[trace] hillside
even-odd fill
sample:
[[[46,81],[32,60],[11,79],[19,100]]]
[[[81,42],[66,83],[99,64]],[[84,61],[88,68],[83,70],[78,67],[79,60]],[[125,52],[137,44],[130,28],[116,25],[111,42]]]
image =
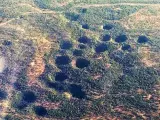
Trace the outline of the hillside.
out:
[[[0,0],[0,119],[11,120],[96,120],[100,119],[105,120],[160,120],[160,111],[160,22],[160,4],[159,0],[68,0]]]

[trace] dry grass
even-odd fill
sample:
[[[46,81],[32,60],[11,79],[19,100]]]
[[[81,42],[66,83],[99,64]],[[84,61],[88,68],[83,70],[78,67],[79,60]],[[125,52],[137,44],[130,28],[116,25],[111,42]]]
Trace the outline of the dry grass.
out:
[[[47,39],[43,38],[39,38],[41,39],[37,39],[37,49],[36,51],[33,59],[29,65],[28,69],[27,70],[27,75],[29,79],[28,85],[31,86],[34,84],[37,84],[41,86],[41,85],[38,81],[38,77],[43,73],[45,69],[45,65],[44,60],[43,61],[44,55],[45,53],[50,51],[51,47],[51,44]]]
[[[139,50],[139,52],[142,56],[141,62],[146,66],[149,67],[154,67],[159,65],[160,57],[159,53],[153,52],[152,53],[151,48],[147,47],[140,47]]]
[[[157,6],[148,6],[142,9],[141,9],[137,12],[128,16],[127,17],[120,20],[120,22],[125,28],[129,30],[130,29],[141,29],[145,30],[150,29],[154,29],[159,30],[160,26],[160,22],[159,24],[160,18],[160,5],[155,5]]]

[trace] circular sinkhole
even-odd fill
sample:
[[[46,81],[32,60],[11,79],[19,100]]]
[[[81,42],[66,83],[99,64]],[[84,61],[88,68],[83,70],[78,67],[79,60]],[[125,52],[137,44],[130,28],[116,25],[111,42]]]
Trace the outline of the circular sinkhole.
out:
[[[86,7],[85,9],[84,7],[81,11],[82,13],[86,13],[87,11]]]
[[[84,29],[89,29],[89,25],[87,24],[83,24],[82,27]]]
[[[96,53],[99,53],[104,52],[108,50],[108,46],[106,44],[102,43],[98,45],[97,45],[95,49]]]
[[[82,92],[82,87],[80,85],[72,84],[71,84],[69,89],[73,97],[75,97],[80,99],[84,99],[86,96],[85,92],[83,90]]]
[[[59,65],[66,65],[70,63],[71,61],[69,57],[67,56],[58,56],[56,59],[56,64]]]
[[[89,66],[90,65],[90,61],[86,59],[82,58],[78,58],[76,61],[76,67],[80,68],[84,68]]]
[[[127,40],[127,36],[125,35],[121,35],[116,37],[115,42],[120,43],[125,42]]]
[[[80,50],[77,49],[73,51],[73,55],[76,56],[82,56],[83,52],[84,51]]]
[[[8,99],[7,98],[7,92],[3,90],[0,90],[0,100]]]
[[[103,26],[103,29],[106,30],[111,30],[113,27],[113,25],[109,24],[107,24]]]
[[[87,46],[83,44],[79,44],[78,47],[81,49],[86,49],[87,47]]]
[[[20,90],[24,89],[25,86],[17,82],[16,81],[13,85],[15,89],[16,90],[22,91]]]
[[[29,103],[31,103],[35,102],[37,98],[35,94],[34,93],[30,91],[25,91],[27,92],[24,92],[22,96],[23,100]]]
[[[11,46],[12,44],[12,42],[7,40],[4,40],[2,44],[2,45],[7,46]]]
[[[126,51],[124,50],[130,50],[131,48],[131,46],[127,44],[126,44],[122,46],[122,50]]]
[[[65,91],[66,84],[62,83],[54,82],[48,82],[47,85],[48,87],[53,88],[58,91],[61,92]]]
[[[45,108],[42,106],[36,106],[34,109],[36,115],[40,116],[44,116],[47,115],[47,111],[46,108]]]
[[[82,36],[84,37],[80,37],[78,40],[78,42],[85,44],[89,43],[91,40],[86,36]]]
[[[73,47],[73,44],[69,41],[63,41],[61,45],[60,46],[61,49],[67,49],[65,50],[70,49]]]
[[[62,82],[67,79],[68,79],[68,77],[65,73],[61,72],[57,72],[59,73],[56,73],[55,80],[58,81]]]
[[[18,109],[21,110],[27,107],[27,104],[24,102],[20,102],[17,106]]]
[[[104,35],[102,41],[110,41],[111,40],[111,36],[109,35]]]
[[[149,41],[149,39],[145,36],[139,36],[138,41],[138,43],[145,43]]]

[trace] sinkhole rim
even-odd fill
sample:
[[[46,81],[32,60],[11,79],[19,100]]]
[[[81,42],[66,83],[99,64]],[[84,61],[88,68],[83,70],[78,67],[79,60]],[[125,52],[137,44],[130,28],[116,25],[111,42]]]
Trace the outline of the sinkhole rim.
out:
[[[72,48],[73,46],[73,44],[69,41],[63,41],[60,46],[61,49],[68,50]]]
[[[91,42],[91,39],[86,36],[83,36],[79,38],[78,41],[80,43],[87,44]]]
[[[90,65],[90,61],[88,59],[82,58],[78,58],[76,61],[76,67],[82,69],[88,67]]]
[[[41,106],[35,106],[34,108],[35,114],[39,116],[43,116],[47,115],[47,111],[45,107]]]
[[[128,38],[127,39],[127,35],[120,35],[115,38],[115,42],[119,43],[126,42]]]
[[[98,44],[95,48],[95,52],[98,53],[102,53],[108,50],[108,45],[104,43],[102,43]]]
[[[106,35],[103,36],[102,41],[110,41],[111,39],[111,35],[106,34]]]
[[[71,60],[69,56],[65,55],[61,55],[63,56],[57,56],[55,61],[56,65],[66,65],[70,64]]]
[[[141,44],[143,43],[147,43],[149,40],[149,38],[144,35],[140,35],[142,36],[139,36],[137,42]]]
[[[63,72],[57,72],[55,76],[55,81],[63,82],[64,81],[67,79],[68,79],[68,75],[67,75]]]
[[[104,25],[103,26],[103,30],[110,30],[114,27],[113,26],[112,24],[106,24]]]
[[[30,91],[26,91],[24,92],[23,92],[22,96],[23,100],[29,103],[32,103],[36,101],[37,99],[37,97],[34,92]]]

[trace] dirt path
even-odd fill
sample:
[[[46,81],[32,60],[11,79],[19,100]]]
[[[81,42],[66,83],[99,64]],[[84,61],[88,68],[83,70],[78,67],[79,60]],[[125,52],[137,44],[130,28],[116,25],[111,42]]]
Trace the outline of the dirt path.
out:
[[[26,12],[23,14],[22,15],[35,14],[35,13],[48,14],[56,14],[56,12],[52,11],[43,11],[39,12]],[[7,25],[8,24],[17,19],[18,18],[13,18],[5,22],[0,23],[0,27],[3,26]]]
[[[61,3],[57,3],[55,4],[59,7],[63,7],[66,6],[70,3],[74,1],[73,0],[69,0]]]
[[[13,18],[5,22],[0,23],[0,27],[5,25],[15,20],[15,18]]]
[[[31,12],[25,12],[20,15],[25,15],[38,13],[43,14],[56,14],[56,12],[48,9],[41,9],[35,6],[28,4],[23,3],[16,5],[19,6],[27,6],[31,8],[32,9],[34,10]],[[1,22],[0,24],[0,28],[2,26],[4,26],[8,24],[17,19],[18,18],[13,18],[5,22]]]
[[[82,4],[74,6],[75,7],[81,7],[85,8],[94,7],[99,7],[112,6],[122,5],[129,6],[160,6],[160,4],[150,4],[136,3],[116,3],[114,4],[94,4],[86,5]]]

